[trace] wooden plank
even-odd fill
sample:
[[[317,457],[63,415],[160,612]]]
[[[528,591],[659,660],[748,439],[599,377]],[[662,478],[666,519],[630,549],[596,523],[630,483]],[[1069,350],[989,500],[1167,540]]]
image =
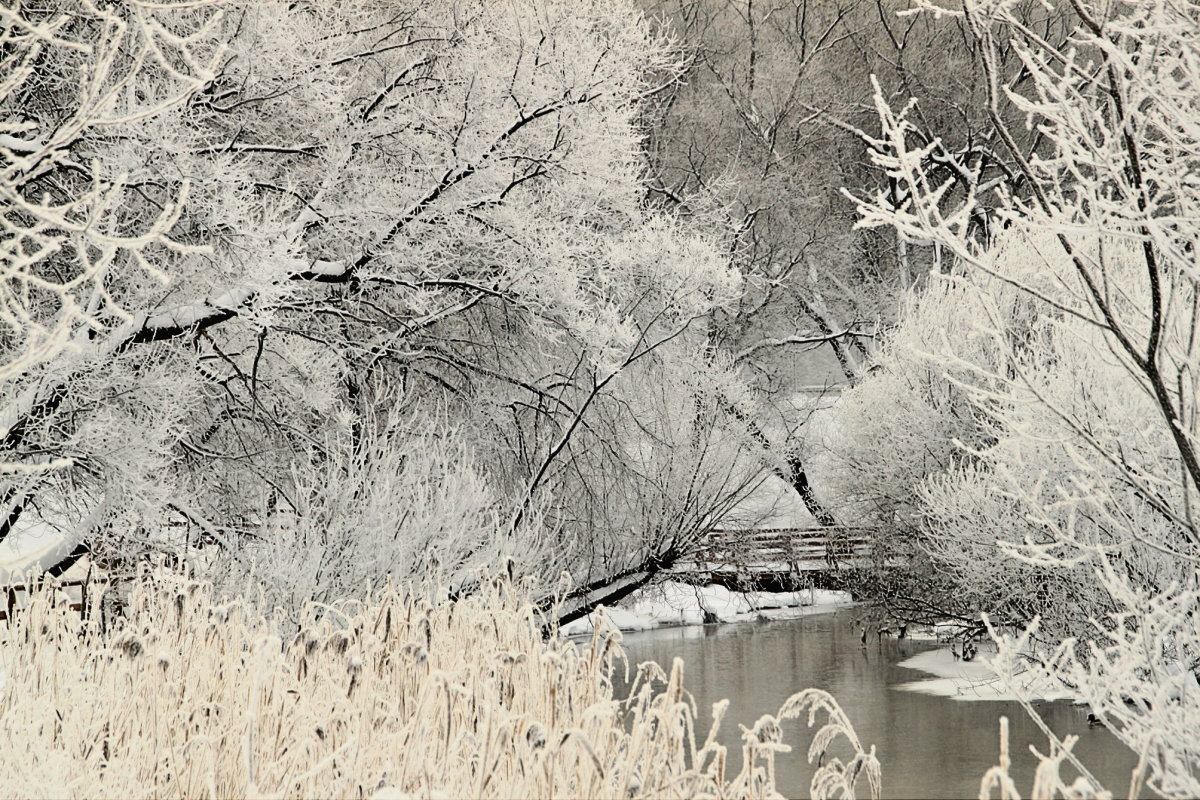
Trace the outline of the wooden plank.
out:
[[[715,570],[758,574],[774,572],[815,571],[848,567],[870,553],[870,542],[865,533],[871,529],[849,526],[835,527],[780,528],[741,530],[714,530],[707,533],[691,562],[677,566],[676,571],[689,570],[710,573]]]

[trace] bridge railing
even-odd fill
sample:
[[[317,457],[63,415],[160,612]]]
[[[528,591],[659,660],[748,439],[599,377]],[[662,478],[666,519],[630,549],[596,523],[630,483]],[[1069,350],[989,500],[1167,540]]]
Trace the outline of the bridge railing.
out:
[[[686,567],[704,571],[769,572],[817,571],[850,566],[866,558],[871,550],[868,529],[845,527],[814,527],[810,528],[780,528],[741,530],[713,530],[705,536],[694,558]]]
[[[80,580],[57,580],[47,581],[45,585],[32,587],[27,584],[18,584],[0,585],[0,622],[11,619],[15,613],[23,610],[29,605],[31,592],[36,589],[61,592],[67,607],[74,611],[82,611],[86,581]]]

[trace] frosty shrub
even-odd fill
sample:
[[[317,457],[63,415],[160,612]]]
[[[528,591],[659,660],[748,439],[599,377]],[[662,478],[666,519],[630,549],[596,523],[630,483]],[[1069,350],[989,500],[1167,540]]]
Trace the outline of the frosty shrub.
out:
[[[619,632],[602,626],[588,644],[543,635],[540,618],[519,591],[497,581],[460,603],[431,602],[426,592],[387,590],[372,592],[364,602],[327,604],[296,633],[282,638],[277,618],[255,612],[258,602],[217,601],[209,587],[159,571],[143,576],[121,595],[124,613],[115,616],[101,584],[91,585],[85,619],[43,593],[5,629],[0,649],[4,672],[0,703],[0,796],[107,797],[500,797],[774,797],[774,757],[789,749],[780,739],[780,721],[807,713],[810,726],[819,716],[828,720],[815,737],[810,757],[827,758],[812,785],[814,797],[851,797],[864,786],[878,798],[880,774],[873,750],[865,753],[836,703],[822,691],[802,692],[743,732],[742,764],[736,770],[715,737],[728,703],[715,703],[707,733],[683,684],[683,664],[677,659],[668,675],[652,663],[639,667],[627,698],[614,697],[612,679],[622,660]],[[841,738],[849,761],[826,755]]]
[[[505,566],[552,584],[565,565],[537,557],[538,532],[532,523],[515,536],[502,526],[495,492],[486,482],[459,434],[448,422],[430,430],[395,414],[361,428],[356,449],[333,444],[328,451],[345,455],[295,473],[296,509],[278,509],[267,518],[259,535],[241,544],[208,548],[213,563],[203,569],[222,590],[233,592],[253,586],[269,608],[277,608],[294,618],[309,601],[325,603],[359,597],[367,586],[390,580],[459,581]]]
[[[943,211],[940,192],[918,168],[921,153],[908,146],[906,117],[876,97],[886,146],[875,158],[913,197],[900,209],[878,200],[861,204],[865,225],[892,225],[904,235],[937,243],[956,258],[950,274],[936,277],[897,331],[879,372],[847,399],[843,430],[854,432],[859,419],[883,433],[875,443],[860,437],[849,449],[867,493],[888,498],[903,481],[891,457],[912,469],[911,487],[899,497],[923,562],[953,594],[930,600],[966,617],[984,615],[1002,644],[1001,676],[1030,669],[1062,682],[1142,758],[1138,773],[1153,790],[1179,798],[1200,795],[1200,640],[1196,616],[1200,555],[1200,295],[1195,253],[1200,244],[1200,197],[1196,155],[1200,148],[1200,48],[1193,6],[1173,3],[1074,4],[1080,22],[1067,50],[1055,49],[1012,16],[1013,3],[973,4],[953,11],[974,34],[991,87],[989,100],[998,135],[1029,193],[1025,199],[1010,199],[981,237],[973,235],[973,207]],[[1001,103],[1013,103],[1042,133],[1044,141],[1032,155],[1019,149],[997,113]],[[1030,84],[1019,91],[1001,87],[996,48],[1015,46]],[[863,418],[884,409],[884,399],[897,400],[902,413],[879,422]],[[1025,629],[1019,637],[998,634],[1005,625]]]
[[[1067,542],[1047,531],[1066,530],[1080,548],[1103,548],[1139,565],[1137,574],[1165,583],[1185,577],[1187,562],[1165,556],[1180,535],[1172,520],[1146,508],[1124,478],[1119,459],[1134,455],[1165,467],[1172,462],[1172,441],[1156,426],[1128,427],[1128,420],[1153,420],[1157,411],[1121,364],[1111,356],[1097,327],[1071,315],[1044,311],[1042,296],[1064,304],[1076,289],[1071,262],[1057,254],[1057,240],[1013,229],[1002,234],[989,253],[1004,275],[931,276],[928,288],[912,304],[882,351],[879,370],[840,400],[838,436],[829,443],[836,456],[838,492],[864,521],[882,531],[879,547],[914,559],[911,593],[938,587],[945,594],[929,605],[931,618],[950,610],[967,618],[989,610],[996,625],[1023,625],[1052,608],[1040,632],[1052,641],[1090,629],[1090,614],[1114,609],[1093,573],[1094,564],[1074,553],[1053,568],[1036,560],[1015,560],[996,541],[1025,543],[1064,555]],[[1107,278],[1128,292],[1133,281],[1130,248],[1109,242]],[[1087,453],[1094,445],[1111,449],[1119,463],[1093,460]],[[915,596],[890,597],[899,609],[916,612]],[[1075,503],[1059,492],[1080,482]],[[1177,484],[1178,457],[1163,479]],[[1107,486],[1105,498],[1088,493],[1092,483]],[[1114,534],[1124,526],[1129,538]]]

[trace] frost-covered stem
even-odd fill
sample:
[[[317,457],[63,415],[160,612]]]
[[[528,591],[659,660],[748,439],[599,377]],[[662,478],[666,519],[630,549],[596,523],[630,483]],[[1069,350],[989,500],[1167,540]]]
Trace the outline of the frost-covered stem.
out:
[[[897,259],[900,275],[900,280],[899,293],[902,298],[912,285],[910,263],[907,238],[901,231],[896,231],[897,253]]]
[[[1157,258],[1149,231],[1143,222],[1139,227],[1142,251],[1145,260],[1151,296],[1150,328],[1145,351],[1139,348],[1113,311],[1111,305],[1082,257],[1063,231],[1056,232],[1056,238],[1069,257],[1087,289],[1091,302],[1102,315],[1107,329],[1147,380],[1179,453],[1193,490],[1200,492],[1200,459],[1192,442],[1183,428],[1158,363],[1158,354],[1162,333],[1162,294]],[[988,112],[999,134],[1014,157],[1043,213],[1052,214],[1053,207],[1040,180],[1022,153],[999,113],[998,76],[995,61],[994,40],[968,2],[965,12],[974,36],[979,43],[988,86]],[[1147,208],[1141,168],[1141,160],[1133,134],[1134,123],[1126,115],[1117,72],[1106,50],[1104,55],[1109,81],[1108,93],[1112,99],[1116,116],[1114,123],[1121,130],[1127,165],[1136,193],[1136,200],[1141,217],[1145,218]],[[1100,36],[1103,29],[1079,5],[1077,0],[1071,2],[1095,35]]]
[[[858,372],[840,337],[828,340],[845,378],[852,383],[858,378]],[[833,327],[823,314],[810,302],[801,297],[797,297],[796,302],[801,311],[812,319],[816,324],[819,331],[826,336],[831,336],[835,333]],[[860,337],[852,335],[849,340],[851,346],[858,351],[860,357],[864,362],[870,357]]]
[[[835,344],[842,339],[874,338],[875,334],[868,332],[851,330],[847,329],[842,331],[822,330],[819,335],[796,335],[783,337],[763,339],[741,350],[732,357],[733,363],[740,363],[745,361],[761,350],[792,345]],[[847,378],[853,379],[854,375],[845,356],[844,350],[839,350],[842,364]]]
[[[1150,327],[1144,356],[1135,360],[1149,380],[1159,407],[1164,416],[1194,488],[1200,492],[1200,462],[1193,443],[1185,433],[1159,366],[1159,354],[1163,331],[1163,302],[1160,270],[1151,232],[1145,223],[1148,213],[1148,192],[1143,173],[1141,152],[1134,135],[1136,123],[1130,116],[1121,89],[1124,84],[1108,50],[1102,52],[1108,78],[1107,91],[1112,101],[1115,114],[1114,125],[1120,130],[1129,174],[1141,222],[1138,226],[1150,293]],[[1103,28],[1077,0],[1072,0],[1072,5],[1081,19],[1097,38],[1103,37]]]

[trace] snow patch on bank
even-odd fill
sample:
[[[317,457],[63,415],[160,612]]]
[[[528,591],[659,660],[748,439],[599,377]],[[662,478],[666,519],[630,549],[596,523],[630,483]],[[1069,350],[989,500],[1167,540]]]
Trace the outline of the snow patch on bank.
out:
[[[932,625],[909,625],[906,631],[906,638],[917,641],[949,642],[961,638],[963,627],[962,623],[952,622],[945,622]]]
[[[817,589],[809,589],[792,592],[737,592],[718,585],[696,586],[670,581],[637,591],[617,607],[605,608],[603,612],[611,624],[624,631],[645,630],[663,626],[696,625],[711,621],[726,622],[749,621],[760,619],[785,619],[831,611],[852,604],[849,592]],[[561,634],[569,636],[592,633],[595,624],[594,613],[561,627]]]
[[[973,661],[961,661],[950,647],[922,652],[902,662],[898,666],[927,673],[936,677],[899,684],[895,688],[959,700],[1014,701],[1020,696],[1027,699],[1074,699],[1066,687],[1058,683],[1051,683],[1031,672],[1016,676],[1011,686],[1000,680],[990,665],[990,657],[995,655],[994,646],[984,643]]]

